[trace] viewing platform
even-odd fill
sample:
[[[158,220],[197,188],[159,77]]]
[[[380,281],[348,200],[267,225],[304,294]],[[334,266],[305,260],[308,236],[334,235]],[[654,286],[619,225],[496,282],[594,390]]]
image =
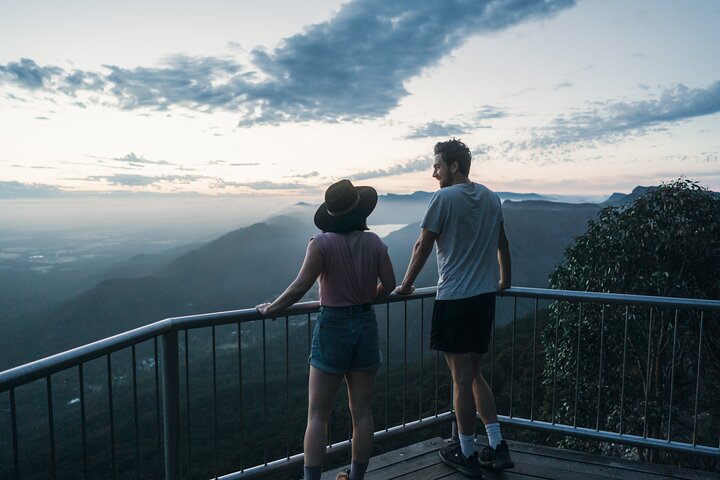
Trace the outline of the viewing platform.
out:
[[[204,479],[296,479],[303,463],[302,442],[307,406],[308,351],[319,303],[307,302],[294,305],[276,319],[261,318],[254,308],[166,319],[2,372],[0,372],[0,479],[30,480],[94,478]],[[501,472],[486,471],[486,478],[597,479],[717,478],[720,466],[717,345],[720,317],[720,301],[526,288],[513,288],[498,293],[498,314],[483,372],[495,392],[501,425],[533,443],[509,443],[516,468]],[[423,287],[410,296],[394,296],[375,306],[384,361],[378,374],[373,407],[377,456],[371,460],[368,479],[451,479],[464,478],[440,462],[437,451],[452,434],[452,381],[440,353],[429,349],[429,326],[436,289]],[[348,461],[351,433],[345,392],[340,391],[330,424],[326,478],[335,479],[334,465]],[[559,440],[615,453],[603,456],[556,447]],[[679,463],[699,468],[695,470],[668,466]]]
[[[602,456],[517,442],[508,441],[515,468],[501,471],[484,469],[483,477],[492,480],[505,479],[509,480],[534,479],[561,480],[598,480],[617,479],[640,480],[680,479],[687,480],[717,480],[718,474],[697,471],[689,469],[623,460]],[[436,480],[440,479],[453,480],[466,479],[463,475],[442,463],[439,458],[438,451],[447,441],[440,438],[433,438],[372,458],[365,479],[370,480]],[[347,466],[324,473],[323,480],[335,480],[337,473]]]

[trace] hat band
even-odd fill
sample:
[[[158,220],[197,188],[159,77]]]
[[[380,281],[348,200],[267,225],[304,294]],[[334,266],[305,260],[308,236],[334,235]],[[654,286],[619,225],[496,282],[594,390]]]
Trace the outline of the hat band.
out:
[[[331,211],[328,207],[327,211],[329,215],[335,217],[345,215],[349,213],[355,209],[359,203],[360,201],[360,195],[356,193],[357,198],[356,199],[354,203],[348,208],[341,211]]]

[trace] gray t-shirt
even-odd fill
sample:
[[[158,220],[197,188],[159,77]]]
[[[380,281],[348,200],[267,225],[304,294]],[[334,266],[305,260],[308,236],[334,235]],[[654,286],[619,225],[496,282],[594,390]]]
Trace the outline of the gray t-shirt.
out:
[[[466,298],[498,290],[499,270],[497,255],[500,228],[503,221],[503,214],[499,197],[485,186],[475,183],[462,183],[442,188],[435,192],[428,205],[421,227],[437,234],[437,259],[439,276],[437,295],[436,299],[447,300]]]

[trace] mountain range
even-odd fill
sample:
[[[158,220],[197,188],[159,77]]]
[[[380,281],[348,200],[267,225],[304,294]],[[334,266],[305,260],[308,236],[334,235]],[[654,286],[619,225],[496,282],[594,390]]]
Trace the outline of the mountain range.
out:
[[[157,254],[136,256],[106,270],[94,286],[37,311],[28,313],[13,323],[0,340],[0,347],[4,353],[0,362],[0,370],[128,330],[167,317],[251,307],[260,302],[272,300],[293,280],[301,264],[308,241],[318,231],[312,221],[316,206],[301,202],[259,223],[234,230],[207,243],[174,248]],[[513,264],[513,286],[546,287],[549,276],[575,238],[585,232],[588,220],[594,217],[603,205],[587,203],[576,204],[551,202],[537,194],[506,195],[503,204],[506,229],[511,248]],[[389,234],[383,239],[388,246],[398,282],[406,270],[412,247],[419,233],[419,224],[431,193],[417,192],[411,195],[384,195],[379,198],[378,206],[369,219],[370,225],[396,224],[405,226]],[[419,286],[435,285],[437,279],[434,254],[415,283]],[[637,190],[626,196],[613,195],[606,203],[618,204],[644,192]],[[315,287],[306,295],[306,299],[318,298]]]

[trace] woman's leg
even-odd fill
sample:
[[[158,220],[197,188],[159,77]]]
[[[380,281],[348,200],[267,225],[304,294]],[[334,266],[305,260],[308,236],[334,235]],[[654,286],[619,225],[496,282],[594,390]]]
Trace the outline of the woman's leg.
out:
[[[304,462],[305,466],[317,467],[322,465],[326,448],[327,428],[335,397],[342,380],[343,376],[339,374],[331,374],[322,371],[310,365],[309,384],[308,391],[309,395],[308,416],[304,440]]]
[[[353,423],[352,450],[352,458],[354,462],[365,464],[369,461],[372,451],[374,427],[372,412],[372,400],[377,372],[364,372],[354,371],[346,374],[346,378],[349,396],[349,405]]]

